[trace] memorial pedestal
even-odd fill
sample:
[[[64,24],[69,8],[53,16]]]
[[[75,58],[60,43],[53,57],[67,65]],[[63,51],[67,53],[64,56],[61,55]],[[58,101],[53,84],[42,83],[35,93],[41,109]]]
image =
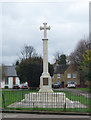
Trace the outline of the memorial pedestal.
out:
[[[42,74],[42,76],[40,78],[40,88],[39,92],[53,92],[52,87],[52,83],[51,76],[48,74],[50,73],[46,74]]]

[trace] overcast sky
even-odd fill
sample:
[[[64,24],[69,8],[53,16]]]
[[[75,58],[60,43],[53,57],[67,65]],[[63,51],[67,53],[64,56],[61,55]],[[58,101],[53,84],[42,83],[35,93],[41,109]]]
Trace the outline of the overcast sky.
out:
[[[43,45],[42,47],[43,40],[42,42],[43,35],[43,31],[40,31],[40,26],[43,26],[43,23],[46,22],[50,25],[51,29],[50,31],[47,31],[48,35],[48,58],[49,62],[53,63],[53,58],[54,54],[58,51],[67,55],[69,55],[75,48],[78,42],[81,38],[87,38],[89,34],[89,1],[87,0],[83,2],[79,1],[80,2],[62,2],[62,0],[61,1],[55,2],[39,2],[21,3],[23,2],[17,3],[2,3],[2,43],[3,63],[6,64],[14,64],[15,62],[18,58],[18,56],[24,45],[25,44],[31,45],[35,48],[37,53],[43,55]]]

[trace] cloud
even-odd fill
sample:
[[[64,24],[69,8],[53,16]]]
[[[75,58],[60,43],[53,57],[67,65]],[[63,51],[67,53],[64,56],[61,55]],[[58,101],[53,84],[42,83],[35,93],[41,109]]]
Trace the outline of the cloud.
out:
[[[88,29],[89,25],[88,2],[69,2],[71,3],[65,2],[59,3],[59,5],[56,1],[56,3],[11,3],[3,3],[2,6],[2,15],[3,25],[2,23],[3,28],[2,33],[3,31],[3,62],[6,63],[14,63],[15,59],[17,58],[17,54],[19,54],[24,44],[28,44],[34,46],[34,47],[38,53],[43,55],[42,51],[43,47],[42,45],[43,31],[40,31],[39,27],[43,25],[44,24],[41,23],[46,22],[51,26],[51,30],[49,31],[48,32],[48,36],[49,42],[48,40],[49,57],[49,61],[53,61],[53,54],[57,51],[63,52],[66,54],[70,54],[70,53],[75,47],[77,43],[84,35],[84,33],[87,37],[89,33]]]

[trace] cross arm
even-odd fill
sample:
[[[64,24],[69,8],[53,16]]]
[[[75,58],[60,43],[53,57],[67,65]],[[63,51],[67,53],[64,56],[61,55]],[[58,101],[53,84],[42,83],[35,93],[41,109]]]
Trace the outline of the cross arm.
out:
[[[40,25],[40,30],[43,30],[45,28],[41,26]]]
[[[46,29],[50,30],[51,28],[49,25]]]

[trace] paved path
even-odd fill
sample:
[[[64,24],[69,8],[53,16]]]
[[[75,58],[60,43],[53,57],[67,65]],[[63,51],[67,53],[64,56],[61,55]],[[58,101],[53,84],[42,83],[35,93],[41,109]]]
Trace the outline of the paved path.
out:
[[[11,113],[3,113],[2,117],[3,115],[3,118],[77,118],[78,119],[79,118],[83,118],[84,119],[89,118],[89,116],[81,115],[50,115],[46,114],[48,115],[38,114],[21,114],[17,113],[19,114],[13,113],[15,114]],[[56,120],[57,119],[55,119],[55,120]]]
[[[91,94],[87,92],[79,90],[74,88],[73,89],[69,88],[71,89],[67,88],[63,88],[59,89],[55,89],[53,90],[62,91],[67,91],[67,92],[75,94],[84,96],[85,97],[91,98]]]

